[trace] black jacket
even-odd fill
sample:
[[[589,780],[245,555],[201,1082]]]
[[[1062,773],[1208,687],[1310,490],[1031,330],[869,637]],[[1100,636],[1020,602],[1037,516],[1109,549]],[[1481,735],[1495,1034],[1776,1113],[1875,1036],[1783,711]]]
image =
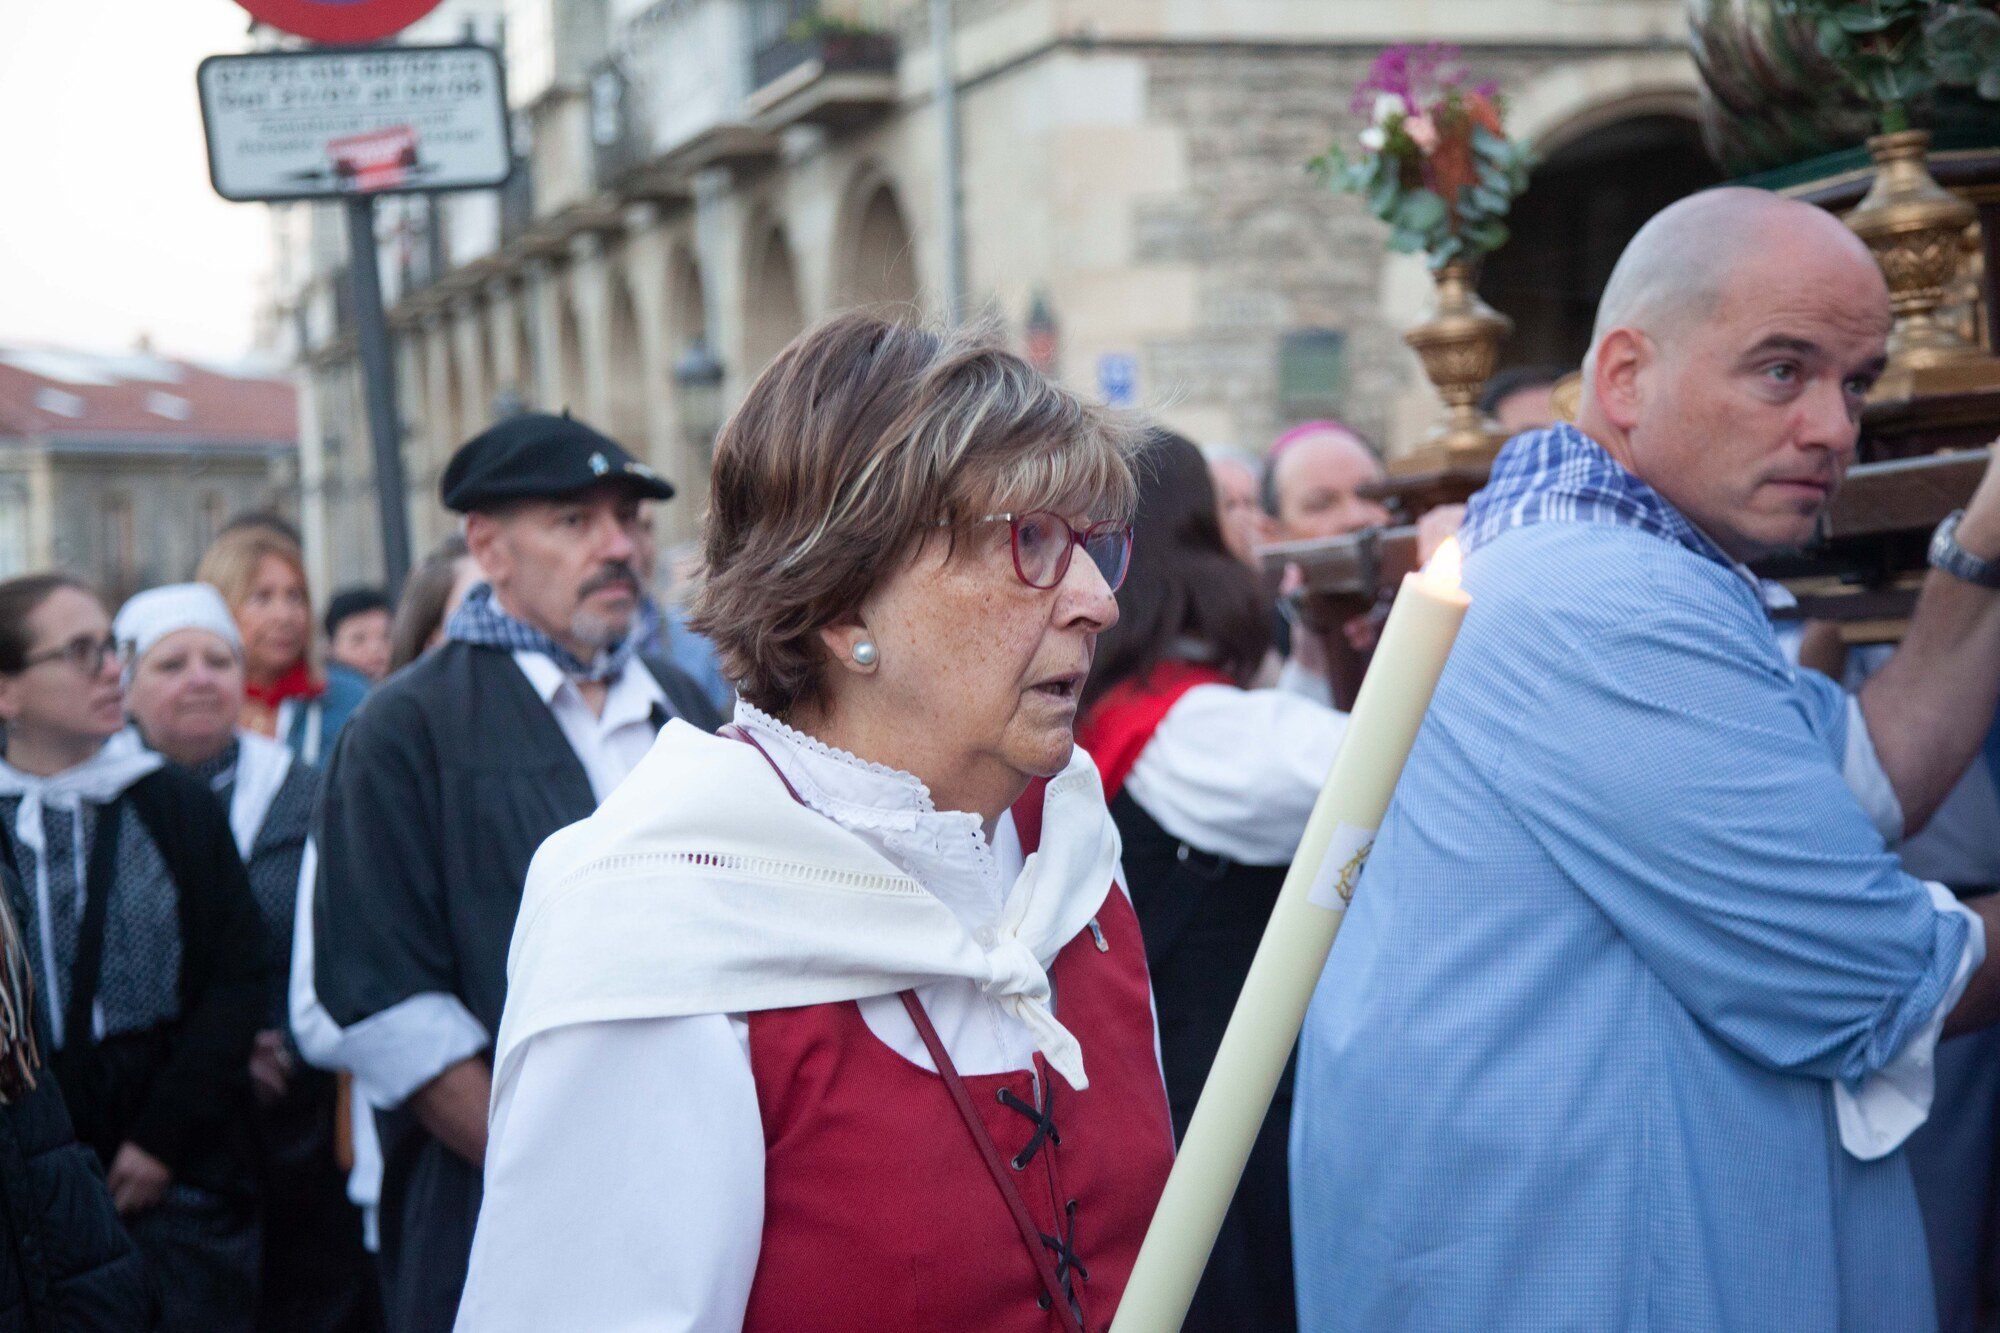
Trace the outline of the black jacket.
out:
[[[116,1215],[94,1153],[75,1140],[58,1083],[45,1067],[37,1074],[37,1085],[0,1108],[0,1333],[139,1333],[157,1325],[158,1299],[143,1261]],[[18,880],[10,861],[0,857],[0,880],[11,904],[20,904]],[[46,1026],[36,1012],[41,1050],[48,1050]]]
[[[346,1028],[421,995],[452,996],[490,1034],[497,1032],[505,999],[507,955],[529,864],[544,838],[592,814],[597,803],[587,774],[547,705],[505,649],[449,641],[381,684],[342,730],[323,779],[317,819],[320,877],[315,899],[315,986],[332,1019]],[[407,1106],[376,1116],[382,1142],[381,1253],[391,1326],[405,1333],[441,1333],[452,1328],[480,1202],[480,1172],[429,1137]],[[679,718],[711,732],[721,721],[697,685],[665,661],[642,658]]]
[[[204,781],[170,764],[136,781],[120,799],[128,816],[136,816],[158,849],[177,890],[181,943],[180,1018],[152,1029],[91,1041],[86,1026],[51,1061],[79,1137],[108,1163],[128,1140],[169,1166],[176,1182],[241,1197],[255,1190],[255,1154],[248,1060],[253,1038],[265,1015],[271,972],[277,965],[222,806]]]

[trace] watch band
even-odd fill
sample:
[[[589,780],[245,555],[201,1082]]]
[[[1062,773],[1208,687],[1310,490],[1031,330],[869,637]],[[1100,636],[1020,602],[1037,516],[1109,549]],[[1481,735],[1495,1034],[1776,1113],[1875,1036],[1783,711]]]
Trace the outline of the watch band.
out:
[[[1989,589],[2000,589],[2000,559],[1988,560],[1975,556],[1957,541],[1956,532],[1964,513],[1962,509],[1949,514],[1935,530],[1928,552],[1928,561],[1930,565],[1963,581]]]

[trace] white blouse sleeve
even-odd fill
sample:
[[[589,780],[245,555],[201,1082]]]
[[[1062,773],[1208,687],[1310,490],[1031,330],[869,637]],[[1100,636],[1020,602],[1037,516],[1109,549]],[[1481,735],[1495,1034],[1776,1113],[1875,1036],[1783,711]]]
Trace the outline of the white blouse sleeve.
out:
[[[1246,690],[1219,684],[1191,688],[1169,711],[1139,757],[1125,785],[1137,804],[1172,836],[1200,850],[1248,865],[1282,865],[1290,862],[1345,731],[1348,715],[1284,690]]]
[[[764,1140],[743,1021],[722,1015],[599,1022],[560,1028],[529,1039],[512,1082],[495,1094],[485,1171],[485,1193],[456,1327],[462,1333],[541,1333],[553,1329],[703,1333],[741,1327],[759,1252],[763,1215]]]

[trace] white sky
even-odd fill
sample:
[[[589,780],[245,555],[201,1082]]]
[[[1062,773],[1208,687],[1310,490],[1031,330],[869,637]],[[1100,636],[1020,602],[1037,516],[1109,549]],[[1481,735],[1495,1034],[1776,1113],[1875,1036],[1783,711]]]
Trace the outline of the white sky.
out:
[[[108,351],[127,349],[144,333],[161,352],[203,358],[234,358],[248,351],[258,292],[271,253],[266,207],[223,202],[209,184],[195,79],[196,64],[206,54],[244,49],[248,15],[230,0],[0,0],[0,210],[0,341],[45,343]]]

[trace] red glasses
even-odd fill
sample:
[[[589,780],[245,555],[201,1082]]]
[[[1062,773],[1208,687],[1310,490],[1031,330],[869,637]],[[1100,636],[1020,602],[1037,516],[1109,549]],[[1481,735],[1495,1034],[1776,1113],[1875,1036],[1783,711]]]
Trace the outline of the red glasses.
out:
[[[1121,586],[1128,570],[1132,545],[1131,524],[1113,520],[1099,521],[1079,530],[1054,512],[1039,510],[1020,513],[991,514],[972,521],[977,523],[1008,522],[1013,562],[1018,577],[1030,587],[1046,590],[1058,586],[1066,576],[1075,548],[1083,548],[1113,593]]]

